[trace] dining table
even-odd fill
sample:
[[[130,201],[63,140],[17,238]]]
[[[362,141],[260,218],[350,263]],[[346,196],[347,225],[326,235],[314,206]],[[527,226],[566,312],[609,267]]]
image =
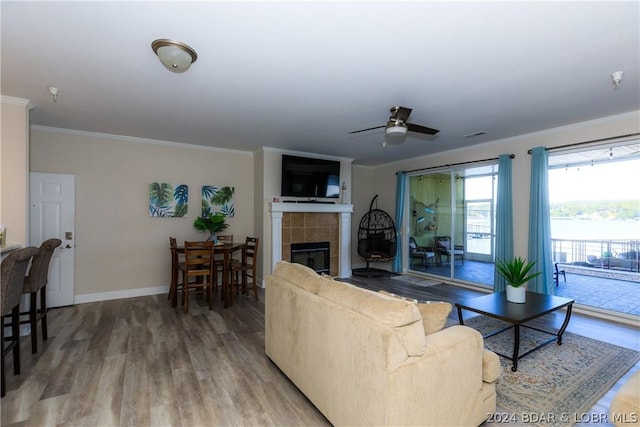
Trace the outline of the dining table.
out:
[[[224,308],[228,308],[230,304],[230,299],[229,290],[231,286],[231,269],[233,257],[233,253],[245,250],[246,246],[246,242],[219,242],[214,245],[214,255],[223,254],[222,296]],[[177,288],[177,284],[178,266],[176,262],[172,262],[172,278],[173,276],[171,286]],[[183,245],[170,249],[176,253],[172,253],[172,261],[178,260],[179,254],[184,254],[184,245]],[[172,289],[170,293],[171,297],[171,307],[177,307],[177,289]]]

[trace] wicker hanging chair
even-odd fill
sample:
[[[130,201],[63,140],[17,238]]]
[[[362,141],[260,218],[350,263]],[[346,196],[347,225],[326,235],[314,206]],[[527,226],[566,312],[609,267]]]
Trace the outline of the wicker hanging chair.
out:
[[[359,224],[358,237],[358,244],[357,248],[358,254],[367,263],[365,268],[354,269],[352,273],[357,276],[378,277],[390,275],[389,271],[370,267],[370,262],[386,262],[391,260],[397,255],[396,230],[393,219],[384,211],[377,208],[376,200],[379,195],[375,195],[371,202],[369,211],[364,215]],[[376,202],[376,209],[372,208]]]

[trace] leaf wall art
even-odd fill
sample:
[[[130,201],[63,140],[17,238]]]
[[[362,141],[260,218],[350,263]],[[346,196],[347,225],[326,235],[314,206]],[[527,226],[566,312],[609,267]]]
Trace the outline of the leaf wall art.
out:
[[[156,182],[149,183],[149,213],[151,217],[185,217],[188,211],[188,186],[184,184],[176,184]]]
[[[207,217],[212,214],[221,213],[228,217],[234,217],[235,211],[233,199],[234,193],[234,187],[225,186],[221,187],[212,185],[204,185],[202,188],[202,216]]]

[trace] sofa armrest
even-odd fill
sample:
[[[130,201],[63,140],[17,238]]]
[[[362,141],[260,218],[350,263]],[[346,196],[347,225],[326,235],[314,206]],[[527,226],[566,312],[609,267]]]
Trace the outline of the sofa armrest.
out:
[[[483,381],[487,383],[492,383],[496,381],[500,376],[501,372],[501,367],[498,355],[490,350],[484,349],[483,352]]]
[[[389,424],[416,425],[479,425],[486,417],[486,412],[477,413],[470,408],[479,408],[484,395],[483,390],[485,386],[494,386],[483,381],[485,360],[482,335],[477,331],[464,325],[454,325],[426,337],[427,348],[424,355],[410,358],[403,364],[390,374],[390,420]],[[485,377],[492,380],[495,375],[495,360],[487,354],[486,362],[493,372]],[[460,408],[469,408],[467,411],[461,411]]]

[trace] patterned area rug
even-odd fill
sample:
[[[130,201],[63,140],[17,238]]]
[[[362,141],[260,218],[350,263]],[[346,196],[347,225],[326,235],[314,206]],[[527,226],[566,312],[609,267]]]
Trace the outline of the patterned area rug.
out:
[[[409,275],[398,275],[396,276],[392,276],[391,279],[396,280],[407,283],[422,287],[427,287],[435,285],[442,284],[442,281],[438,281],[426,279],[422,277],[416,277]]]
[[[532,425],[557,426],[569,426],[581,421],[591,408],[622,376],[640,360],[640,352],[570,333],[564,332],[561,346],[552,342],[519,360],[517,373],[511,371],[512,362],[500,356],[502,375],[497,383],[497,405],[513,414],[516,418],[512,420],[494,420],[498,422],[514,422]],[[511,356],[513,349],[513,329],[485,339],[485,348]],[[465,325],[478,329],[483,335],[509,325],[504,322],[483,316],[478,316],[465,321]],[[520,354],[524,353],[540,342],[544,342],[552,336],[527,328],[521,328]],[[557,328],[538,323],[545,330],[557,331]]]

